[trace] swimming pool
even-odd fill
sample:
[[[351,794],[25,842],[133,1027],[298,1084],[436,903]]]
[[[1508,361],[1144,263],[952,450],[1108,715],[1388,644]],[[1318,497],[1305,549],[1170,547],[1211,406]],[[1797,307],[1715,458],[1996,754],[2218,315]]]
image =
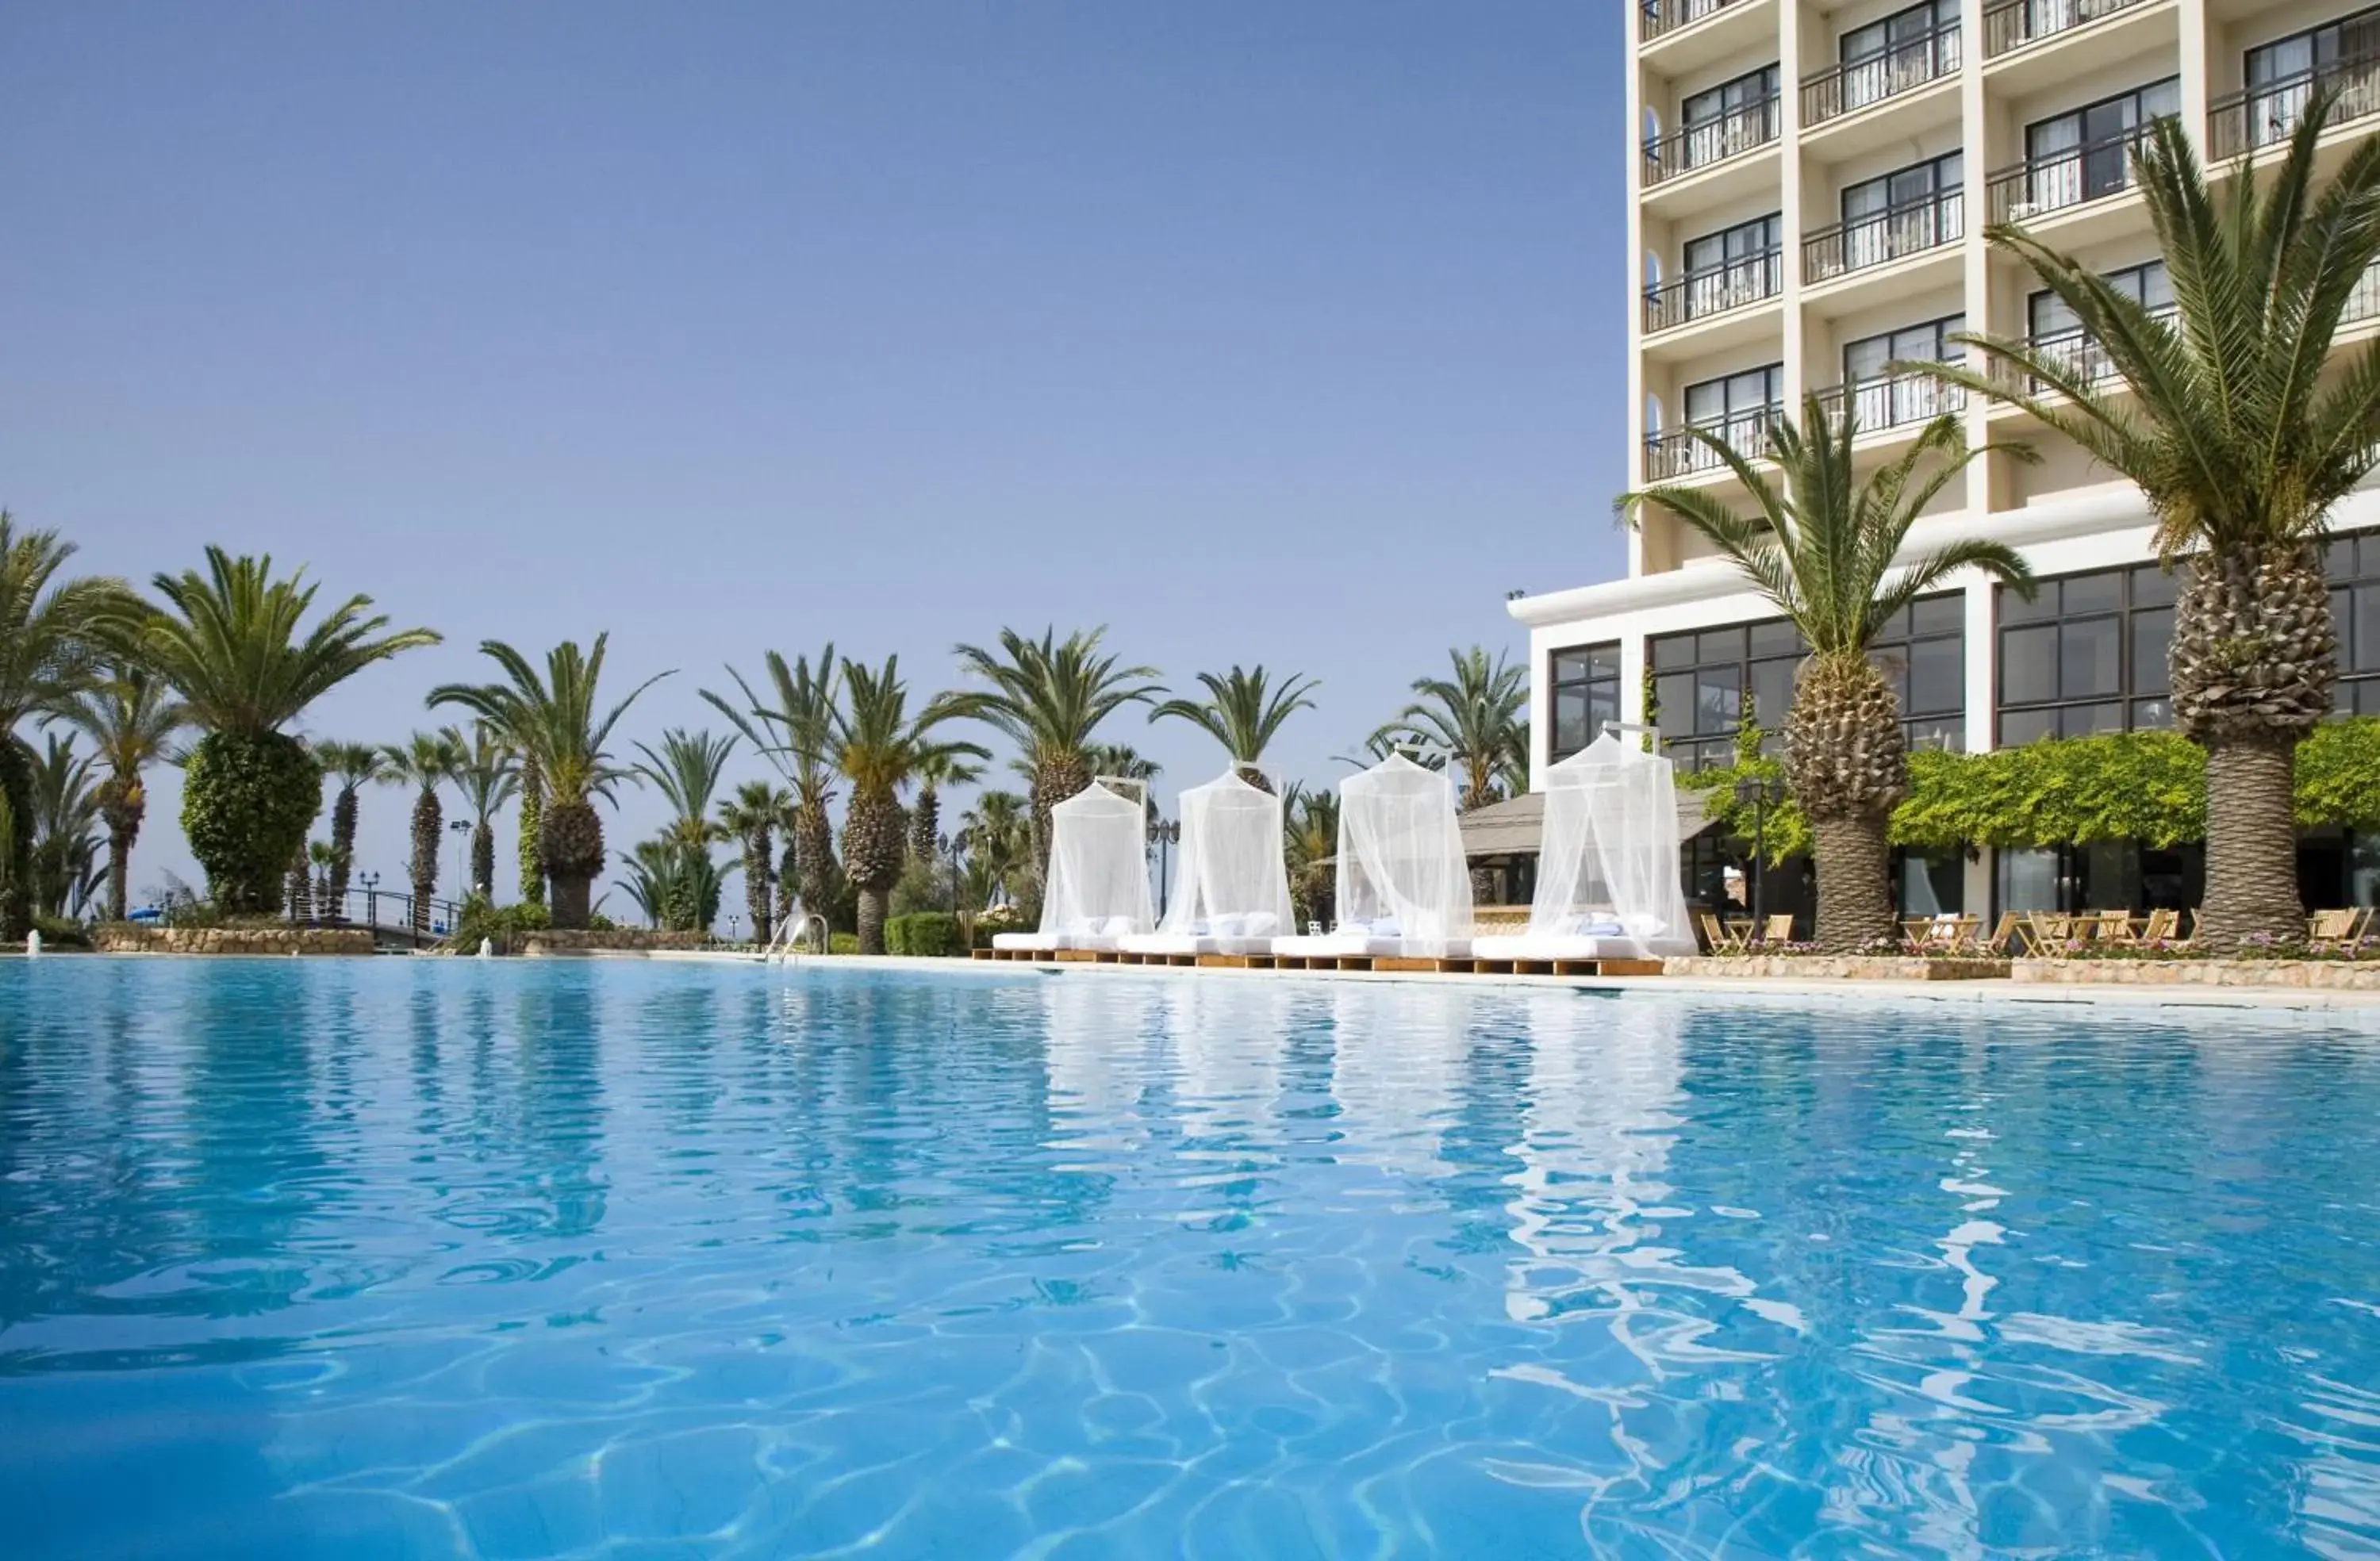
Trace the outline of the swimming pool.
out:
[[[906,976],[644,963],[53,960],[0,968],[0,1549],[26,1556],[704,1555],[1367,1557],[2380,1555],[2380,1042],[2324,1024],[2045,1018],[1973,1006],[1799,1009],[1570,992],[1123,974]]]

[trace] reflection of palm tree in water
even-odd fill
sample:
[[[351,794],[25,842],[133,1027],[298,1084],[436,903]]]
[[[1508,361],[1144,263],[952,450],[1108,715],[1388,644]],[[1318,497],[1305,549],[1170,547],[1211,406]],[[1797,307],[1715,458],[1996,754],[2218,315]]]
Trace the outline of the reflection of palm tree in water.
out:
[[[525,1158],[527,1188],[550,1208],[547,1235],[581,1236],[597,1230],[606,1216],[608,1182],[601,1167],[605,1111],[601,1068],[601,1028],[592,971],[565,968],[524,996],[520,1034],[516,1115]]]

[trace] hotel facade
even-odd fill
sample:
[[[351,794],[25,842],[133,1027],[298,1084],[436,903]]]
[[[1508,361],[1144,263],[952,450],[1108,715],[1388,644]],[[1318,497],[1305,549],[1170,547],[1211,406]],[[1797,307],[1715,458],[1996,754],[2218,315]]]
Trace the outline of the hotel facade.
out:
[[[1744,508],[1749,497],[1686,426],[1755,454],[1779,413],[1798,417],[1806,393],[1855,412],[1865,461],[1889,460],[1936,415],[1959,415],[1971,442],[2026,441],[2043,458],[2032,466],[1997,454],[1975,462],[1915,528],[1912,551],[1973,534],[2015,546],[2045,583],[2032,603],[1974,577],[1917,603],[1876,647],[1900,694],[1912,743],[1965,750],[2170,725],[2166,666],[2175,582],[2155,565],[2140,493],[2020,412],[1883,369],[1893,360],[1958,357],[1961,331],[2025,338],[2095,375],[2108,372],[2095,346],[2020,262],[1986,248],[1985,224],[2017,220],[2158,309],[2171,297],[2128,155],[2153,118],[2177,115],[2211,164],[2287,139],[2312,91],[2332,85],[2343,94],[2324,147],[2325,170],[2380,125],[2380,9],[2322,0],[1646,0],[1633,18],[1626,107],[1641,141],[1629,164],[1628,485],[1694,484]],[[1627,577],[1511,599],[1531,639],[1534,770],[1577,751],[1609,721],[1652,724],[1682,770],[1725,764],[1746,705],[1773,732],[1791,699],[1798,637],[1699,537],[1650,512],[1627,537]],[[2195,904],[2204,856],[2113,843],[1895,859],[1896,889],[1907,914]],[[2339,709],[2380,715],[2380,490],[2359,492],[2335,514],[2328,552],[2340,643]],[[2308,895],[2328,904],[2371,904],[2380,893],[2380,840],[2313,830],[2301,847]],[[1689,892],[1717,903],[1726,878],[1720,841],[1688,845]],[[2380,332],[2380,273],[2350,306],[2339,351]],[[1793,906],[1809,889],[1791,873],[1772,880],[1771,906]]]

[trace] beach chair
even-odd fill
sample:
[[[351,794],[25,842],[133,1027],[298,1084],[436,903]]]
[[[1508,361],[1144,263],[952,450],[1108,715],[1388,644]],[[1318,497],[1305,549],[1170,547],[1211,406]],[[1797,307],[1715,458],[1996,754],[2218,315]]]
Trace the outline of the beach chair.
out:
[[[2119,910],[2103,910],[2097,914],[2094,929],[2096,942],[2116,945],[2132,945],[2136,939],[2131,912]]]
[[[2034,947],[2030,927],[2022,914],[2004,911],[1991,934],[1983,943],[1983,950],[2019,957],[2033,953]]]
[[[2317,912],[2309,917],[2308,942],[2314,949],[2338,949],[2353,941],[2362,918],[2362,912],[2350,908]]]
[[[1694,921],[1709,950],[1714,954],[1742,951],[1743,944],[1740,937],[1728,931],[1723,926],[1718,916],[1711,912],[1695,913]]]
[[[2179,936],[2180,911],[2172,909],[2157,909],[2150,912],[2141,936],[2141,941],[2151,944],[2173,944],[2180,941]]]
[[[1791,943],[1793,936],[1794,917],[1790,912],[1768,914],[1761,938],[1762,943]]]

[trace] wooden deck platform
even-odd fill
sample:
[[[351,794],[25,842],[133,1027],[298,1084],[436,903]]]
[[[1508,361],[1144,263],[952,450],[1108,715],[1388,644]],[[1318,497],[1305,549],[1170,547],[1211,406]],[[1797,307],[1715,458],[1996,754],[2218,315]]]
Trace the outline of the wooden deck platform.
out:
[[[1116,950],[1043,950],[979,949],[970,951],[973,960],[1028,963],[1080,963],[1137,967],[1340,972],[1626,978],[1656,977],[1664,973],[1659,960],[1550,960],[1336,955],[1139,953]]]

